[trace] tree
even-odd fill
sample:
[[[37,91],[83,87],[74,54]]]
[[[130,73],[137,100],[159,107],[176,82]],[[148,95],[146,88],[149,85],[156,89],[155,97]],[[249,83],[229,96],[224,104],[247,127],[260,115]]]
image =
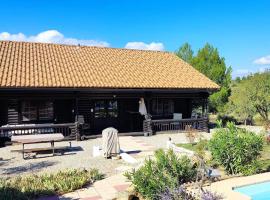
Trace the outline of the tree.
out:
[[[229,99],[229,101],[226,107],[227,111],[226,112],[230,114],[239,119],[245,120],[253,117],[255,113],[258,113],[266,123],[269,123],[270,101],[270,72],[268,71],[262,73],[257,73],[249,76],[245,79],[243,79],[232,88],[232,93]]]
[[[244,86],[246,87],[247,93],[247,97],[252,103],[252,104],[256,110],[266,122],[270,119],[268,117],[270,110],[270,72],[265,71],[267,72],[261,73],[257,73],[250,77],[244,82]]]
[[[230,88],[226,87],[221,87],[219,91],[212,94],[209,98],[209,107],[210,111],[215,111],[224,112],[224,107],[228,101],[228,97],[229,97],[231,92]]]
[[[191,44],[185,43],[175,52],[176,55],[188,63],[191,63],[193,58],[193,53],[194,53],[190,45]]]
[[[244,121],[245,125],[247,124],[247,120],[248,120],[252,121],[254,114],[255,116],[256,111],[252,104],[252,102],[247,98],[243,98],[246,94],[246,88],[244,87],[239,82],[234,86],[233,86],[231,90],[232,90],[231,95],[229,98],[229,102],[225,105],[226,114],[232,116],[239,121]]]
[[[228,98],[230,94],[231,72],[232,71],[231,67],[227,67],[225,63],[225,59],[222,57],[220,57],[218,50],[211,45],[207,43],[203,48],[198,51],[197,55],[193,58],[191,63],[194,67],[205,75],[209,78],[214,81],[221,86],[221,89],[217,92],[213,94],[209,97],[209,105],[210,111],[223,111],[225,105],[228,101]]]
[[[234,81],[234,82],[239,83],[241,81],[241,77],[236,77]]]
[[[231,67],[227,67],[225,63],[225,59],[222,57],[220,57],[218,50],[211,45],[207,43],[203,48],[198,51],[197,55],[193,58],[191,63],[193,67],[194,67],[198,70],[204,74],[209,78],[214,81],[218,84],[223,87],[229,87],[231,80]]]
[[[187,43],[185,43],[175,52],[177,56],[189,63],[199,71],[215,82],[221,86],[221,89],[210,96],[209,101],[209,105],[210,111],[223,111],[225,105],[228,101],[228,98],[230,94],[231,74],[232,70],[231,67],[227,67],[225,63],[225,59],[219,55],[218,49],[207,43],[203,48],[199,50],[196,56],[194,56],[191,46]]]

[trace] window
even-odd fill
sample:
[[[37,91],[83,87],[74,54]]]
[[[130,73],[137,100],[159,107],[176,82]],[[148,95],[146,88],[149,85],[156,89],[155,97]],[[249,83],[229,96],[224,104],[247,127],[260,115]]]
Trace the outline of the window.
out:
[[[40,103],[39,106],[39,120],[41,121],[52,120],[53,118],[53,102],[46,101],[48,102]]]
[[[21,105],[21,118],[23,122],[38,121],[52,121],[54,116],[53,115],[53,102],[49,101],[23,101]]]
[[[152,114],[155,115],[163,115],[163,102],[160,100],[156,100],[158,99],[152,101]]]
[[[118,117],[118,114],[117,101],[111,100],[112,101],[108,101],[108,117],[115,117],[113,118]]]
[[[163,111],[164,115],[172,115],[174,112],[174,102],[171,100],[167,100],[169,101],[164,101],[163,104]]]
[[[22,101],[22,121],[37,121],[38,117],[37,116],[37,106],[35,102],[28,101],[24,101],[23,103]]]
[[[106,116],[106,105],[105,101],[99,101],[95,102],[95,110],[94,108],[95,112],[95,118],[105,118]]]
[[[194,118],[199,118],[207,114],[207,100],[205,99],[193,99],[192,102],[192,110],[191,117]]]
[[[172,100],[162,99],[156,99],[152,100],[152,115],[166,116],[171,115],[173,114],[174,110],[174,102]]]
[[[118,108],[117,101],[115,100],[100,100],[95,102],[95,106],[94,110],[95,112],[94,114],[95,118],[104,118],[109,117],[114,118],[118,117]]]

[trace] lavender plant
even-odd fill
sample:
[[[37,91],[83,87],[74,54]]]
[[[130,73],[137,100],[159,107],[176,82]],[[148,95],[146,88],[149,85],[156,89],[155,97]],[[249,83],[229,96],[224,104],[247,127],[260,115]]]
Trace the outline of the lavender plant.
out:
[[[196,164],[191,161],[188,157],[184,156],[178,157],[171,149],[167,152],[161,149],[155,152],[155,159],[150,159],[146,160],[143,166],[138,169],[131,172],[124,173],[125,175],[132,183],[136,192],[140,193],[144,198],[152,200],[160,199],[160,194],[165,194],[163,195],[169,194],[168,188],[177,188],[179,191],[179,185],[188,182],[195,180],[196,174]],[[171,192],[172,194],[178,191]]]
[[[164,192],[161,195],[160,193],[160,198],[158,199],[163,200],[191,200],[193,199],[182,186],[180,186],[174,189],[166,188]]]
[[[203,192],[201,196],[201,200],[219,200],[223,199],[222,195],[216,193],[206,190],[204,191]]]

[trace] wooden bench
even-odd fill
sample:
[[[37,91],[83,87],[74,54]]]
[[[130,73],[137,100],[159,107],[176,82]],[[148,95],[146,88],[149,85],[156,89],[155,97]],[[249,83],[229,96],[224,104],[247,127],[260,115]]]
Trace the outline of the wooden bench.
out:
[[[22,145],[22,149],[20,150],[12,150],[18,152],[22,152],[23,158],[24,159],[25,159],[24,154],[27,153],[37,152],[46,151],[52,151],[53,157],[55,154],[55,150],[61,149],[65,149],[68,147],[61,147],[55,148],[55,147],[54,143],[57,142],[63,141],[64,137],[63,134],[59,133],[55,133],[51,134],[47,134],[29,135],[16,135],[11,137],[11,141],[15,143],[21,143]],[[51,145],[51,147],[43,148],[37,148],[25,149],[25,145],[28,144],[37,144],[39,143],[50,143]],[[71,142],[69,142],[69,147],[71,147]]]
[[[56,147],[52,148],[53,147],[36,148],[24,149],[25,150],[19,149],[15,150],[11,150],[11,152],[20,152],[24,151],[24,153],[32,153],[44,151],[53,151],[54,148],[54,151],[59,150],[65,150],[71,148],[71,142],[69,142],[69,146]]]

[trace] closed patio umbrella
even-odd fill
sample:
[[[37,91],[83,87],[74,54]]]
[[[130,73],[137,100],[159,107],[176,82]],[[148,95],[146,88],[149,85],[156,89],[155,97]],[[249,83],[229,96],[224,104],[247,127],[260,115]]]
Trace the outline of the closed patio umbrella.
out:
[[[103,142],[102,144],[103,156],[106,158],[108,158],[114,155],[115,156],[119,154],[120,154],[120,146],[118,136],[118,130],[112,127],[111,127],[104,129],[102,132],[102,138]]]

